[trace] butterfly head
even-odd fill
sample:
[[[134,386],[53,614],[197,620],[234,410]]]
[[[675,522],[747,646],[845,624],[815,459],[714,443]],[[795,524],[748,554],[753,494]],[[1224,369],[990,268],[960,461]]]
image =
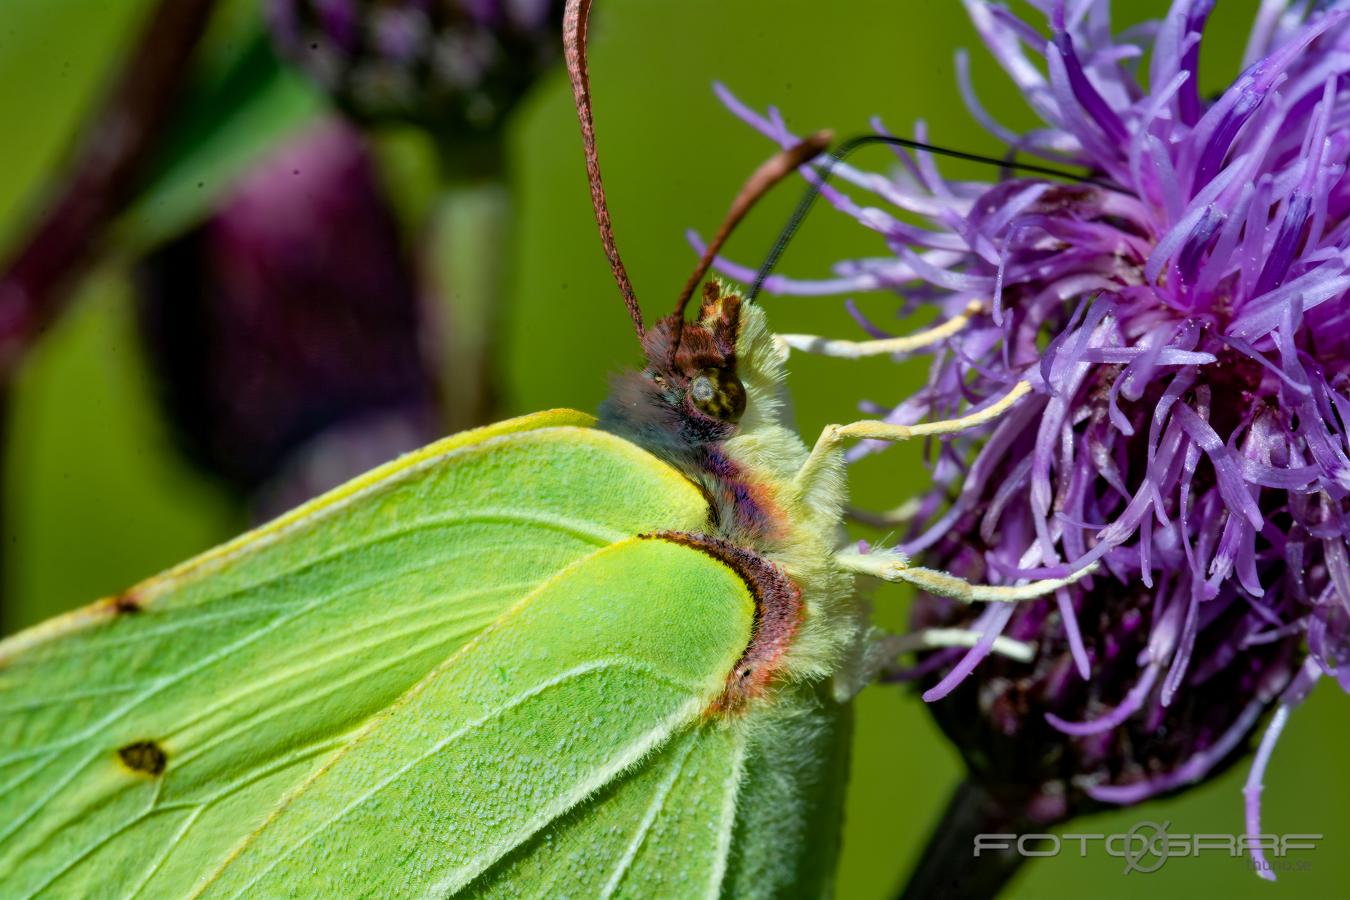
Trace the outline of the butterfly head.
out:
[[[741,321],[741,300],[739,295],[728,291],[717,281],[706,283],[697,320],[684,323],[672,316],[661,320],[645,331],[642,342],[647,364],[639,371],[626,373],[615,380],[611,396],[602,409],[601,418],[605,426],[628,433],[645,444],[677,442],[689,446],[722,441],[734,434],[747,406],[747,393],[737,369],[737,344]]]
[[[746,391],[737,373],[736,345],[740,322],[741,300],[737,294],[724,292],[719,282],[708,282],[704,287],[701,308],[696,322],[682,323],[670,318],[662,320],[644,335],[643,348],[648,361],[643,373],[672,403],[683,407],[686,415],[735,424],[746,408]]]

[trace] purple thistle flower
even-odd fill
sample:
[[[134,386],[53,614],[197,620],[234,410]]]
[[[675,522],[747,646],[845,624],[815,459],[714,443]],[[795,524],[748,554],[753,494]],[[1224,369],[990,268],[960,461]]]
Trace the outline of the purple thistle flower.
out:
[[[920,501],[921,521],[898,550],[972,580],[1009,584],[1025,578],[1061,577],[1096,562],[1099,571],[1051,599],[975,610],[938,597],[919,598],[915,624],[969,627],[986,635],[974,648],[933,652],[907,675],[923,679],[936,716],[964,751],[977,777],[1031,788],[1022,805],[1051,822],[1097,804],[1133,803],[1207,778],[1241,755],[1262,715],[1278,706],[1246,788],[1248,830],[1259,833],[1260,779],[1283,721],[1321,674],[1350,689],[1350,179],[1350,3],[1263,3],[1251,33],[1242,74],[1216,98],[1201,97],[1196,69],[1211,0],[1176,0],[1162,22],[1114,36],[1107,2],[1046,2],[1048,37],[997,4],[965,0],[978,33],[1046,125],[1022,135],[1008,130],[984,112],[958,56],[962,90],[976,117],[1016,151],[1085,168],[1120,188],[1019,178],[991,184],[944,179],[929,154],[903,154],[894,178],[838,165],[839,180],[875,195],[867,202],[826,186],[826,200],[884,238],[893,256],[840,262],[828,280],[767,279],[769,292],[812,295],[875,290],[903,290],[907,309],[929,303],[957,327],[927,346],[933,359],[927,386],[914,397],[880,406],[893,424],[949,418],[1028,381],[1033,392],[998,421],[932,446],[932,492]],[[734,113],[784,147],[795,140],[775,110],[763,117],[722,93]],[[988,655],[997,634],[1037,643],[1038,659],[1030,665]],[[747,280],[753,273],[727,262],[722,271]]]
[[[274,42],[282,55],[299,66],[357,118],[370,121],[409,121],[456,140],[495,130],[534,81],[559,55],[562,0],[267,0],[267,11]]]

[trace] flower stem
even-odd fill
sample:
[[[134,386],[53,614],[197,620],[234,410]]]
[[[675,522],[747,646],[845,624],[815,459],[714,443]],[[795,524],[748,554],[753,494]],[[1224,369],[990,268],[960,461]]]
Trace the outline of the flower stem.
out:
[[[511,225],[511,196],[504,180],[485,179],[453,185],[446,188],[435,216],[427,253],[434,308],[430,310],[440,351],[429,356],[441,360],[442,395],[448,428],[454,431],[483,424],[495,417],[500,403],[499,350]]]
[[[1025,830],[1043,830],[1032,825],[1016,804],[1001,803],[984,787],[967,777],[955,789],[939,822],[933,831],[915,869],[898,897],[902,900],[932,900],[936,898],[960,898],[964,900],[978,900],[995,897],[1019,869],[1026,857],[1015,852],[1015,840],[1006,841],[1009,849],[983,849],[975,855],[975,838],[982,834],[1016,835]]]
[[[134,193],[136,180],[153,151],[180,93],[193,52],[208,25],[216,0],[161,0],[149,15],[146,24],[108,98],[84,132],[50,205],[44,210],[12,258],[0,263],[0,379],[8,380],[34,336],[60,312],[73,281],[82,273],[105,227]]]

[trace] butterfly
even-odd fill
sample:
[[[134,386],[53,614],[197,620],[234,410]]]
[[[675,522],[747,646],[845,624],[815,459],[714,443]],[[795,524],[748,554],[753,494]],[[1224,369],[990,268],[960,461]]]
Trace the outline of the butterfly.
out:
[[[564,44],[601,239],[646,362],[620,377],[597,417],[567,409],[537,413],[450,437],[370,472],[262,527],[121,593],[0,642],[0,882],[12,896],[464,895],[740,896],[829,894],[839,838],[853,696],[869,668],[864,591],[873,580],[902,581],[971,602],[1039,597],[1073,579],[977,586],[887,553],[850,550],[843,535],[845,441],[862,438],[893,441],[960,430],[991,421],[1027,394],[1027,384],[955,420],[906,427],[872,421],[829,426],[809,448],[785,418],[784,372],[789,341],[772,334],[762,309],[727,283],[704,280],[724,240],[764,191],[824,151],[825,135],[779,153],[750,178],[668,316],[647,327],[617,249],[600,174],[586,63],[587,0],[568,0]],[[969,634],[928,635],[930,643],[968,641]],[[685,307],[698,292],[698,315],[686,322]]]

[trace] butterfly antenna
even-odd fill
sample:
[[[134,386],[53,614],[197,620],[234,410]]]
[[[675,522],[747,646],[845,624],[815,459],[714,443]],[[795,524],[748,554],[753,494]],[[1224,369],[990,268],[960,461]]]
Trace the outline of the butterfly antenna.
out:
[[[1128,190],[1117,184],[1089,176],[1051,167],[985,156],[888,135],[864,135],[848,140],[839,146],[820,167],[816,181],[811,184],[793,212],[758,272],[754,282],[745,298],[747,302],[755,299],[812,206],[840,162],[857,150],[875,144],[882,144],[929,152],[953,158],[995,166],[1001,169],[1028,172],[1091,185],[1121,193],[1130,194]]]
[[[830,131],[820,131],[781,151],[760,166],[745,183],[734,200],[720,227],[707,246],[696,266],[679,294],[671,321],[676,324],[671,353],[672,360],[679,347],[686,308],[693,294],[706,275],[718,253],[734,230],[758,201],[775,185],[805,163],[824,152],[833,138]]]
[[[567,0],[563,18],[563,38],[566,63],[583,140],[587,173],[595,216],[604,248],[612,273],[633,323],[635,332],[640,340],[645,334],[641,310],[617,247],[600,171],[590,96],[587,56],[587,35],[591,1],[587,0]]]

